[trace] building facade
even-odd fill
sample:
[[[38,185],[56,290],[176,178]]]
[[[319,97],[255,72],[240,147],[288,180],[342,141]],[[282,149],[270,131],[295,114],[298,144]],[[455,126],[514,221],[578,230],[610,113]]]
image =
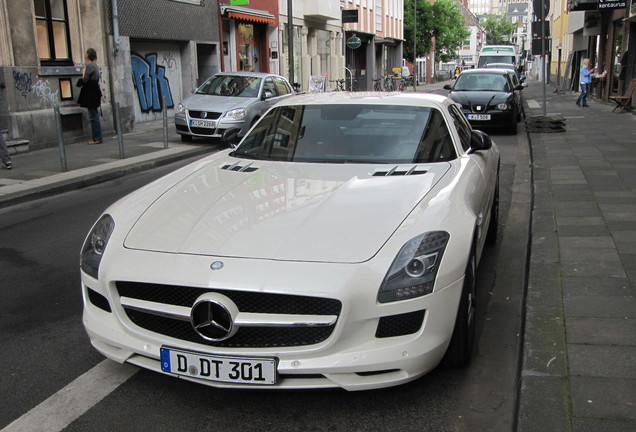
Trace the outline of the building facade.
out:
[[[602,100],[609,101],[610,96],[624,94],[631,79],[636,78],[636,6],[633,0],[563,0],[556,3],[556,9],[549,16],[552,27],[551,67],[550,72],[552,78],[558,80],[562,89],[568,91],[579,91],[579,72],[584,58],[590,58],[598,73],[607,72],[607,76],[594,79],[591,90],[592,94]]]
[[[123,131],[130,131],[136,123],[153,120],[161,116],[164,108],[172,115],[174,108],[203,79],[221,70],[221,55],[219,7],[218,2],[199,0],[0,0],[0,128],[8,130],[9,139],[27,139],[32,149],[58,145],[56,107],[59,107],[62,135],[66,143],[82,140],[91,133],[86,110],[79,107],[77,81],[82,75],[85,50],[90,47],[96,50],[101,74],[100,85],[102,92],[102,128],[108,133],[115,129],[114,119],[120,117]]]
[[[404,17],[404,0],[341,0],[343,10],[357,10],[357,22],[343,23],[345,34],[345,62],[347,70],[358,83],[358,90],[373,90],[373,79],[382,77],[392,72],[393,68],[399,68],[403,67]],[[360,45],[354,44],[356,38],[360,38]]]
[[[112,130],[112,117],[110,108],[110,75],[107,61],[104,57],[108,44],[103,25],[106,19],[101,0],[63,0],[59,1],[43,0],[24,0],[20,1],[0,0],[0,129],[7,129],[9,138],[29,140],[31,149],[43,148],[57,144],[57,123],[55,107],[59,107],[63,134],[66,140],[74,141],[88,135],[89,128],[86,110],[79,107],[76,101],[80,90],[75,85],[82,74],[85,50],[90,47],[96,49],[101,73],[100,85],[103,94],[104,128]]]

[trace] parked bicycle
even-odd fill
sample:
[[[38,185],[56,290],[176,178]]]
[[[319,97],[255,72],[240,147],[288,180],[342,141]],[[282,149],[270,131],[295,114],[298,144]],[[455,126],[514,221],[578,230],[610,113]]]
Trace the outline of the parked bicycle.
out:
[[[345,80],[343,79],[338,79],[336,80],[329,80],[330,83],[334,83],[335,85],[334,91],[345,91]]]
[[[357,80],[353,80],[353,84],[350,80],[344,79],[340,79],[336,80],[330,80],[330,82],[335,84],[334,92],[335,91],[353,91],[353,92],[357,91]]]

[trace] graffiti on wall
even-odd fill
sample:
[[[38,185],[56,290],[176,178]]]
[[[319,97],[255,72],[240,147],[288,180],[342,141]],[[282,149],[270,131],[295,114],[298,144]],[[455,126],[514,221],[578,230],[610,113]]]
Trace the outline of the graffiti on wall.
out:
[[[32,89],[32,82],[31,73],[24,73],[17,71],[13,71],[14,83],[15,87],[25,99]]]
[[[133,54],[131,56],[131,63],[134,86],[136,89],[142,112],[155,111],[161,111],[162,107],[162,99],[165,98],[166,108],[170,108],[174,107],[169,82],[165,75],[166,69],[164,66],[159,66],[157,60],[157,53],[152,53],[143,57]]]
[[[163,59],[162,63],[168,68],[169,72],[173,72],[177,71],[178,67],[177,66],[177,61],[174,57],[172,52],[164,52],[163,55]]]
[[[54,92],[50,88],[48,80],[38,80],[34,87],[34,92],[40,99],[42,103],[47,104],[49,103],[54,104],[57,102],[58,99],[59,89]]]

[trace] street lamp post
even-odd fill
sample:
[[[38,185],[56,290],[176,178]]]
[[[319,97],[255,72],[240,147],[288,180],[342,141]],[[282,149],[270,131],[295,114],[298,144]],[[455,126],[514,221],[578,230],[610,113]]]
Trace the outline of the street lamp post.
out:
[[[419,0],[414,0],[414,7],[413,30],[413,84],[413,88],[415,93],[417,89],[417,53],[416,48],[417,44],[416,43],[416,32],[417,26],[416,22],[417,16],[417,1]]]

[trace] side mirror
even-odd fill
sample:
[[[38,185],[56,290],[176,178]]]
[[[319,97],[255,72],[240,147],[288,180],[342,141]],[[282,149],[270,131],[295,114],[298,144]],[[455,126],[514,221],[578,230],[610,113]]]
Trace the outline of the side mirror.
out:
[[[489,150],[492,146],[492,141],[490,137],[485,133],[479,130],[473,130],[471,134],[471,146],[468,152],[470,154],[483,150]]]
[[[447,90],[451,90],[453,89],[451,85],[449,84],[445,84],[443,88]]]
[[[522,90],[527,87],[528,87],[528,84],[522,85],[524,84],[520,84],[514,88],[516,89],[514,90]]]
[[[266,100],[273,97],[274,95],[271,91],[267,90],[263,91],[262,100]]]
[[[526,77],[525,75],[521,75],[519,79],[521,80],[519,81],[523,83],[524,81],[525,83]]]
[[[221,140],[228,145],[233,148],[235,148],[240,141],[239,132],[242,130],[239,128],[232,128],[225,130],[225,131],[222,135]]]

